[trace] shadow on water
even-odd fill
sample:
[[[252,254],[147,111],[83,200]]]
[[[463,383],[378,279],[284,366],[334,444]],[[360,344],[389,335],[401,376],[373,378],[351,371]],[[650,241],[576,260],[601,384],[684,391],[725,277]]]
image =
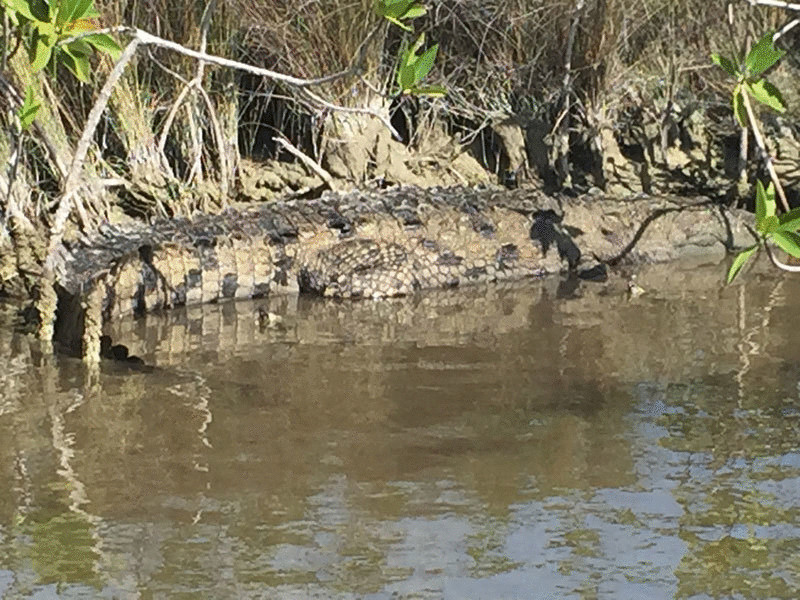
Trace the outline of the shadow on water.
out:
[[[114,324],[108,333],[156,368],[136,373],[106,365],[98,383],[88,386],[76,361],[43,362],[27,349],[27,342],[0,325],[0,488],[11,492],[0,495],[0,597],[143,597],[420,598],[796,598],[800,585],[800,404],[798,400],[798,280],[755,272],[734,288],[720,285],[722,266],[647,267],[636,280],[648,293],[630,298],[623,278],[559,299],[558,280],[434,293],[381,302],[330,302],[302,299],[211,306]],[[281,316],[266,327],[258,312]]]

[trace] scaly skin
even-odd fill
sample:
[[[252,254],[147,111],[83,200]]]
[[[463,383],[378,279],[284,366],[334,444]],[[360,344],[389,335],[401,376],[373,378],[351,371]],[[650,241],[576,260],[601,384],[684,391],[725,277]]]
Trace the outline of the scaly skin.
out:
[[[604,262],[652,262],[668,260],[682,254],[715,251],[721,256],[725,248],[743,244],[742,216],[696,199],[650,198],[628,202],[591,198],[561,200],[530,191],[503,192],[465,188],[429,189],[406,187],[371,193],[326,194],[319,200],[296,200],[244,212],[237,211],[125,228],[107,228],[87,243],[70,248],[59,278],[61,303],[58,328],[62,339],[75,340],[82,326],[80,303],[92,290],[101,289],[103,321],[159,309],[238,298],[253,298],[302,292],[340,298],[378,298],[410,294],[418,289],[452,287],[474,283],[521,279],[569,269],[586,271]]]

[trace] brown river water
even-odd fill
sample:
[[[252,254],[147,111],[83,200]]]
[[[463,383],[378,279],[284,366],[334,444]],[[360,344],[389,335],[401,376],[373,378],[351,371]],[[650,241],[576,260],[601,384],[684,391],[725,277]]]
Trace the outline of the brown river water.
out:
[[[684,264],[644,268],[636,279],[647,293],[630,297],[623,279],[577,287],[556,278],[511,285],[428,293],[387,301],[333,302],[305,298],[222,304],[115,324],[112,334],[152,367],[137,370],[118,363],[104,364],[98,381],[89,379],[75,358],[41,359],[31,339],[11,332],[7,316],[0,316],[0,598],[369,598],[524,599],[799,598],[800,589],[800,280],[764,269],[745,274],[736,286],[722,286],[725,265]],[[261,328],[255,316],[259,305],[282,317],[282,323]]]

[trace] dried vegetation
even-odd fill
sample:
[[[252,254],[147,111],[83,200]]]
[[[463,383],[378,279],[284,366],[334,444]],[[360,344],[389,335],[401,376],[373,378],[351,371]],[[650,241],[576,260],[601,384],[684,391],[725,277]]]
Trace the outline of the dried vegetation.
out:
[[[428,3],[429,13],[414,24],[441,48],[431,79],[448,87],[448,97],[434,100],[392,97],[393,69],[405,34],[375,16],[371,0],[328,2],[273,0],[232,0],[225,2],[107,1],[99,3],[105,25],[122,24],[136,27],[189,48],[305,78],[316,78],[358,65],[360,73],[313,87],[314,91],[336,105],[389,110],[402,141],[391,140],[380,123],[363,114],[335,114],[312,101],[302,89],[250,74],[206,64],[157,46],[143,46],[114,90],[85,159],[65,240],[109,221],[221,211],[242,192],[243,173],[253,172],[253,160],[266,161],[264,179],[301,155],[350,184],[500,180],[518,179],[550,187],[602,188],[615,194],[662,189],[656,166],[666,173],[695,156],[710,175],[685,170],[680,176],[702,178],[700,186],[718,183],[713,172],[725,171],[708,147],[690,148],[683,142],[707,143],[707,132],[717,127],[717,138],[737,142],[722,76],[710,66],[709,53],[714,49],[730,50],[730,41],[780,26],[783,13],[738,2],[733,26],[727,20],[726,3],[703,0],[447,0]],[[65,72],[31,75],[27,56],[16,48],[11,30],[6,30],[0,75],[0,163],[0,292],[33,292],[58,200],[90,109],[113,65],[108,56],[94,60],[95,86],[81,85]],[[28,82],[46,102],[32,131],[19,137],[11,117]],[[324,183],[306,163],[305,187]]]

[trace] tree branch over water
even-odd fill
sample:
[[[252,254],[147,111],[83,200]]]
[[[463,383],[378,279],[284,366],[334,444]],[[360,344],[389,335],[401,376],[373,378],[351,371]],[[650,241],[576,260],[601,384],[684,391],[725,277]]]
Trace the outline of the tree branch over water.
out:
[[[145,45],[152,45],[168,49],[178,53],[204,62],[247,72],[295,87],[303,90],[303,94],[314,103],[321,107],[340,112],[364,114],[378,118],[391,132],[396,139],[402,138],[390,122],[388,116],[376,110],[366,107],[347,107],[329,102],[307,88],[324,84],[347,77],[357,75],[361,72],[360,57],[346,70],[333,74],[313,79],[301,78],[245,63],[190,49],[179,44],[156,36],[137,28],[125,26],[120,26],[96,30],[66,39],[63,44],[101,33],[114,33],[131,35],[138,44]]]

